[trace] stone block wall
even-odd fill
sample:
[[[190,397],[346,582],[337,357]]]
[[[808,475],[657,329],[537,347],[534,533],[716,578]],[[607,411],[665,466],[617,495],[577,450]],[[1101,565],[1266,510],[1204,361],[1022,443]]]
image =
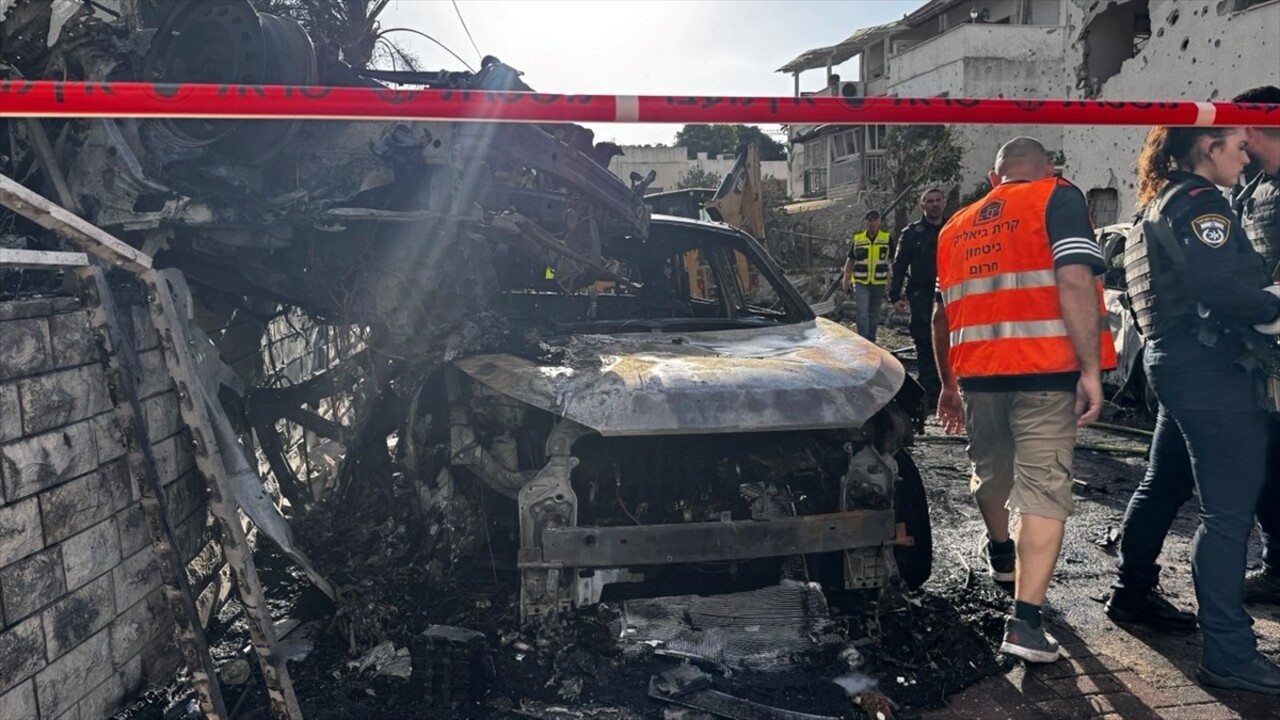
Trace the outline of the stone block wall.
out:
[[[95,720],[108,717],[149,682],[165,683],[181,660],[172,636],[172,620],[160,591],[160,576],[134,482],[127,468],[123,438],[108,394],[107,381],[86,311],[72,297],[0,302],[0,718]],[[139,385],[148,430],[185,559],[206,551],[209,537],[203,483],[196,471],[156,333],[143,307],[124,308],[143,367]]]

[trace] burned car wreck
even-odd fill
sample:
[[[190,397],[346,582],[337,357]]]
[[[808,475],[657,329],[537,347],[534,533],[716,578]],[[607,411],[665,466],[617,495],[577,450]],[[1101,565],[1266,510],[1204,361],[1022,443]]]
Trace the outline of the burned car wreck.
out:
[[[537,268],[516,262],[494,307],[515,324],[536,327],[542,340],[536,357],[486,353],[455,360],[448,374],[451,463],[516,504],[522,616],[529,618],[598,602],[606,585],[665,579],[729,591],[736,582],[773,581],[790,571],[802,579],[819,576],[844,589],[882,588],[901,580],[913,590],[927,579],[931,567],[928,518],[920,476],[905,449],[921,419],[922,392],[891,355],[836,323],[816,318],[751,236],[723,225],[656,215],[646,237],[624,234],[603,237],[601,253],[620,277],[570,292],[548,279],[521,282]],[[784,570],[790,557],[815,555],[812,568],[804,557]]]
[[[67,226],[80,223],[145,261],[145,270],[101,268],[103,296],[151,307],[157,344],[146,361],[173,385],[185,426],[164,442],[201,457],[181,506],[196,518],[193,544],[212,570],[193,593],[172,582],[171,596],[199,595],[183,630],[186,656],[213,662],[197,640],[233,602],[229,566],[252,624],[272,707],[287,708],[292,693],[283,654],[274,651],[266,600],[250,601],[253,549],[221,531],[245,514],[265,539],[255,554],[280,553],[323,598],[327,627],[350,658],[422,635],[396,604],[410,604],[404,582],[443,588],[455,569],[483,556],[497,585],[501,557],[508,628],[538,634],[565,627],[574,610],[615,600],[663,598],[632,615],[665,630],[661,615],[680,603],[713,616],[728,602],[787,607],[791,647],[843,643],[822,596],[865,591],[864,601],[921,587],[931,573],[932,543],[924,485],[908,450],[923,427],[923,392],[893,356],[840,325],[817,317],[753,235],[729,224],[657,214],[644,196],[653,175],[621,181],[607,169],[618,148],[579,126],[451,123],[23,118],[5,121],[0,138],[4,247],[46,252],[67,250]],[[529,90],[517,70],[489,56],[474,73],[369,70],[370,36],[321,37],[246,0],[68,3],[55,0],[0,2],[0,70],[8,78],[224,83],[230,98],[264,84],[373,87],[393,98],[421,86],[496,93]],[[0,300],[76,283],[49,270],[0,270]],[[231,455],[257,506],[219,494],[215,476]],[[173,370],[198,355],[209,416],[191,410],[192,377]],[[216,706],[217,674],[206,668],[195,684],[202,700]],[[760,668],[781,652],[781,635],[759,634]],[[217,425],[217,454],[198,436],[200,422]],[[157,499],[147,520],[159,529],[167,511]],[[378,572],[397,578],[384,587],[369,578]],[[386,2],[352,3],[376,14]],[[377,35],[372,16],[353,23]],[[216,496],[221,516],[200,505]]]
[[[574,125],[85,119],[47,126],[39,121],[8,124],[6,152],[13,173],[188,277],[198,320],[251,390],[231,406],[296,514],[321,495],[286,440],[292,428],[339,447],[341,495],[350,497],[358,474],[390,474],[403,458],[429,482],[446,469],[510,503],[509,529],[522,578],[521,613],[526,620],[598,602],[607,586],[646,579],[674,581],[779,576],[779,568],[841,588],[918,587],[929,575],[929,527],[920,477],[905,450],[921,422],[921,391],[894,358],[835,323],[816,318],[754,238],[728,225],[649,215],[642,177],[625,184],[606,170],[617,148]],[[254,83],[311,85],[422,86],[498,92],[529,90],[515,70],[489,57],[478,72],[391,72],[362,68],[359,48],[311,37],[295,20],[259,12],[245,0],[146,4],[114,21],[87,5],[65,18],[53,2],[30,0],[7,8],[4,61],[14,76],[230,83],[228,92],[251,92]],[[285,385],[262,358],[273,320],[293,310],[323,328],[348,328],[354,340],[329,350],[330,363]],[[501,338],[487,337],[472,320],[499,317]],[[311,333],[318,346],[334,333]]]

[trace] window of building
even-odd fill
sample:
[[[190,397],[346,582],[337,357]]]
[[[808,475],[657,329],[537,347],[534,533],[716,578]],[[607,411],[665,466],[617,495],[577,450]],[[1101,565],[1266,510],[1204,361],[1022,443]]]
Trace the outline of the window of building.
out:
[[[803,178],[804,183],[803,196],[808,197],[822,196],[826,194],[827,188],[827,172],[825,168],[805,170]]]
[[[1119,205],[1118,190],[1111,188],[1095,188],[1088,191],[1087,199],[1090,216],[1095,228],[1099,228],[1114,224],[1118,221],[1119,211]]]
[[[821,138],[807,143],[801,146],[803,152],[800,154],[802,159],[802,167],[806,169],[825,167],[826,160],[824,154],[827,138]]]
[[[861,149],[858,134],[852,130],[847,130],[832,136],[832,159],[837,160],[859,154]]]
[[[867,133],[867,148],[868,152],[878,152],[884,150],[884,142],[887,131],[887,125],[872,125],[866,127]]]

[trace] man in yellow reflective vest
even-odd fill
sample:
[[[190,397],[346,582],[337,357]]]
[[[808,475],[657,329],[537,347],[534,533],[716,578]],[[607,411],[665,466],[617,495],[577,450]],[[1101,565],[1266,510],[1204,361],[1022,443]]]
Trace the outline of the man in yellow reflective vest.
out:
[[[864,229],[853,236],[850,251],[843,267],[842,288],[848,294],[852,283],[854,294],[856,330],[859,334],[874,342],[879,321],[882,302],[889,280],[891,258],[893,253],[891,235],[881,229],[881,215],[872,209],[865,215]]]

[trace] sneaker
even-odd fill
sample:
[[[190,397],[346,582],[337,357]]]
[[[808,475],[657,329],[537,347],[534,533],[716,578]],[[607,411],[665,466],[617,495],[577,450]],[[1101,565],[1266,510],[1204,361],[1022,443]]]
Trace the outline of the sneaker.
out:
[[[1263,570],[1247,574],[1244,585],[1244,601],[1248,603],[1280,603],[1280,572]]]
[[[1122,624],[1128,623],[1141,624],[1164,630],[1192,630],[1197,626],[1196,617],[1193,613],[1178,608],[1153,589],[1142,595],[1138,595],[1132,592],[1113,591],[1112,595],[1105,605],[1104,612],[1112,621]]]
[[[1049,663],[1057,661],[1061,656],[1060,644],[1044,629],[1043,625],[1039,628],[1032,628],[1026,621],[1011,617],[1006,620],[1005,631],[1003,641],[999,649],[1001,653],[1011,655],[1032,663]]]
[[[994,551],[989,542],[987,548],[989,571],[994,581],[1002,583],[1013,583],[1015,579],[1016,559],[1016,550],[1008,553],[998,553]]]

